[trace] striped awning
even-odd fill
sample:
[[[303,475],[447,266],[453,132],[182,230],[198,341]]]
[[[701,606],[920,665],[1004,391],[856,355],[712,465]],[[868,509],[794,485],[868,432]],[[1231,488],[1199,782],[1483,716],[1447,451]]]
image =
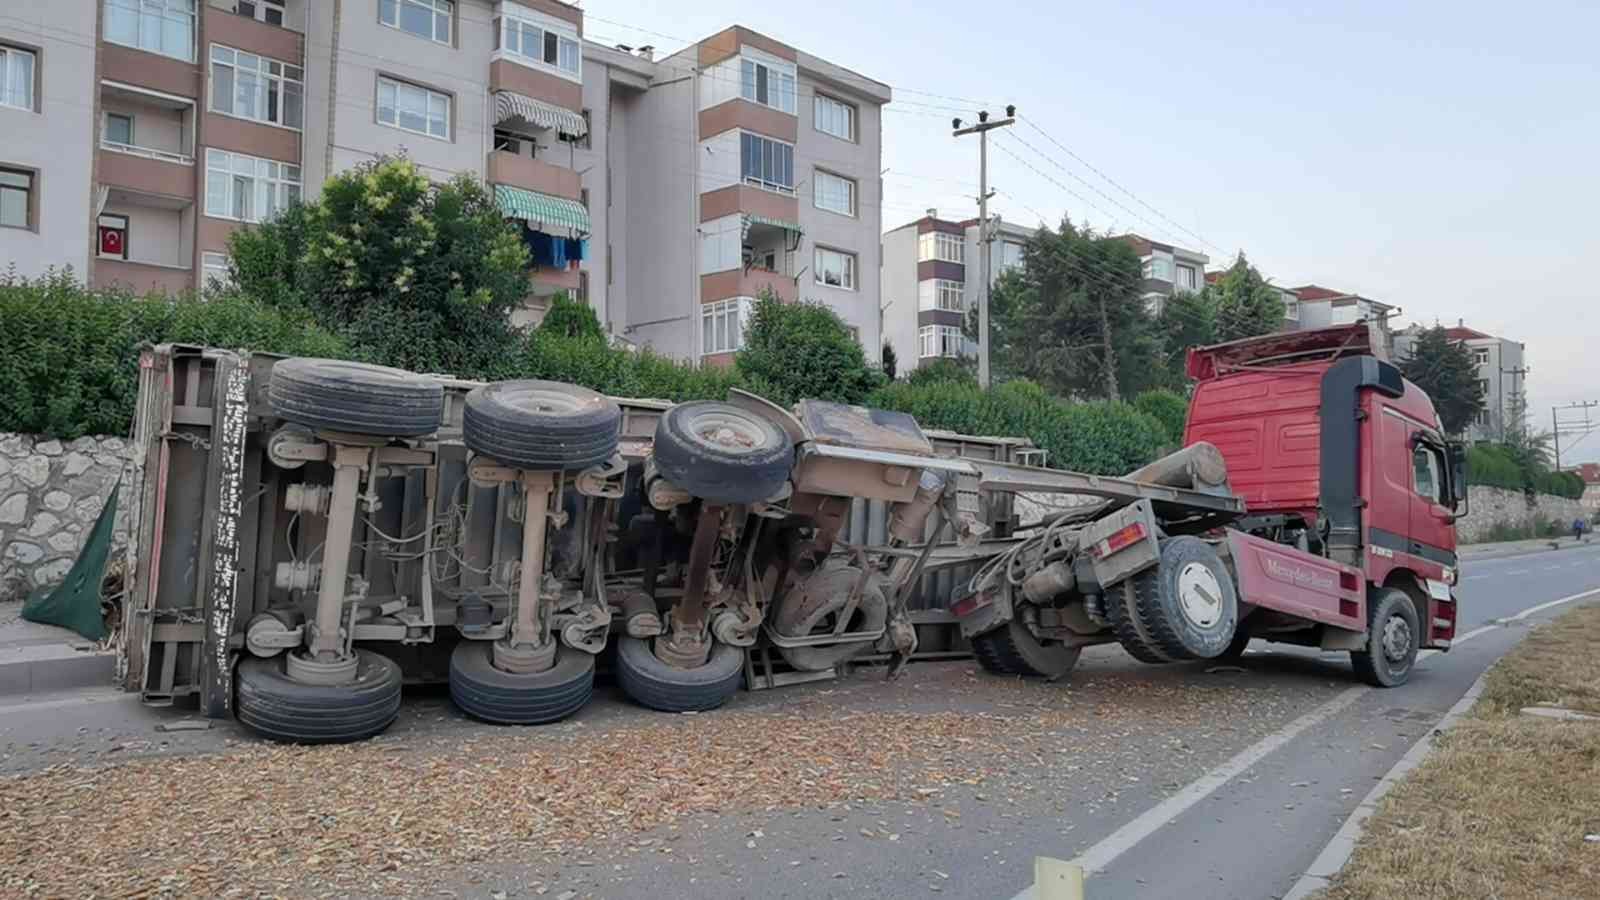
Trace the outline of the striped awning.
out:
[[[744,213],[742,217],[742,226],[741,237],[748,237],[750,229],[753,225],[763,225],[780,228],[790,232],[797,238],[803,234],[800,224],[749,213]]]
[[[530,229],[552,235],[574,238],[585,238],[592,232],[588,211],[577,201],[497,183],[494,187],[496,203],[505,216],[525,221]]]
[[[503,124],[512,119],[519,119],[531,127],[545,129],[552,128],[575,137],[582,137],[587,134],[588,124],[580,114],[553,104],[510,91],[495,92],[496,124]]]

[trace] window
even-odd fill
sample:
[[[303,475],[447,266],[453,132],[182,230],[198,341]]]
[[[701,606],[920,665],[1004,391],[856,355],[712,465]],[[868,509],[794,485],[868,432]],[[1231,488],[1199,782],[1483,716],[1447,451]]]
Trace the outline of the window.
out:
[[[1143,267],[1143,278],[1170,282],[1173,280],[1172,263],[1170,259],[1156,256],[1145,260]]]
[[[231,286],[230,262],[227,255],[219,252],[202,252],[202,271],[201,288],[203,292],[218,288]]]
[[[1198,290],[1198,274],[1195,267],[1178,263],[1176,267],[1177,274],[1176,285],[1178,289],[1193,291]]]
[[[920,358],[941,357],[957,357],[961,355],[963,339],[962,331],[958,326],[936,325],[930,325],[919,328]]]
[[[702,354],[707,354],[736,351],[742,348],[745,329],[751,316],[752,302],[750,298],[734,298],[702,305]]]
[[[741,173],[745,183],[788,194],[794,194],[793,161],[793,146],[750,133],[741,133]]]
[[[236,14],[272,25],[283,26],[285,9],[283,3],[278,0],[238,0],[234,9]]]
[[[0,46],[0,106],[7,106],[31,111],[35,108],[34,76],[36,65],[35,53],[8,46]]]
[[[301,176],[299,166],[208,148],[206,156],[206,216],[256,223],[269,219],[279,211],[300,199]]]
[[[1297,298],[1285,296],[1283,299],[1284,309],[1284,318],[1289,321],[1299,322],[1300,316],[1300,305]]]
[[[942,279],[931,279],[919,282],[919,309],[926,310],[964,311],[964,282]]]
[[[591,110],[583,109],[580,114],[585,124],[584,134],[580,137],[558,130],[557,135],[558,140],[568,143],[579,149],[590,149],[590,138],[592,130]]]
[[[1488,348],[1478,348],[1473,350],[1474,360],[1477,365],[1482,366],[1489,364],[1490,354]]]
[[[817,246],[814,251],[814,270],[816,283],[849,290],[856,290],[856,256],[853,254]]]
[[[97,232],[98,236],[97,255],[101,258],[128,259],[128,216],[113,214],[101,214],[97,220]]]
[[[1478,389],[1478,394],[1480,398],[1486,398],[1489,396],[1490,384],[1489,380],[1485,379],[1477,379]]]
[[[855,109],[850,105],[820,94],[814,94],[814,126],[816,130],[848,141],[855,141]]]
[[[1012,241],[1004,241],[1001,245],[1001,255],[1000,268],[1001,272],[1022,267],[1023,261],[1024,244]]]
[[[228,115],[298,129],[302,127],[303,113],[303,70],[298,67],[227,47],[213,45],[211,51],[211,110]]]
[[[1438,451],[1424,444],[1419,444],[1414,447],[1413,457],[1414,479],[1414,489],[1417,494],[1436,503],[1443,503],[1444,498],[1441,474],[1443,466]]]
[[[759,59],[746,55],[741,60],[741,96],[745,99],[791,114],[796,113],[796,77],[794,64],[783,63],[774,58],[769,61],[765,58]]]
[[[817,208],[849,216],[856,215],[856,184],[854,180],[820,170],[815,170],[813,179],[814,189],[814,204]]]
[[[523,145],[527,144],[528,156],[534,156],[535,142],[529,139],[506,130],[496,128],[493,133],[493,147],[495,151],[505,152],[515,155],[523,155]]]
[[[128,146],[134,146],[133,116],[127,114],[113,113],[107,112],[103,141]]]
[[[115,43],[187,61],[195,60],[196,0],[105,0],[105,40]]]
[[[34,175],[30,172],[0,168],[0,226],[29,229],[33,227],[32,213],[35,205],[34,190]]]
[[[964,241],[961,236],[940,232],[929,232],[919,235],[919,261],[928,261],[937,260],[958,263],[964,263]]]
[[[500,46],[503,52],[519,62],[552,69],[576,79],[581,76],[581,51],[576,29],[568,25],[551,22],[543,22],[514,15],[504,15],[500,23]]]
[[[451,23],[453,8],[452,0],[379,0],[379,18],[381,23],[405,32],[448,45],[451,41]]]
[[[378,102],[377,121],[404,130],[448,140],[450,131],[450,107],[451,99],[448,95],[410,84],[389,79],[380,76],[378,80]]]

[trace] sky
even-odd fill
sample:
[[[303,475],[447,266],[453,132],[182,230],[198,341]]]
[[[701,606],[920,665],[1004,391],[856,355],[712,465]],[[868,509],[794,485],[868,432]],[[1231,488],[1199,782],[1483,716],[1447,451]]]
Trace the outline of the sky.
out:
[[[606,43],[654,44],[660,56],[737,23],[892,86],[895,97],[883,116],[884,229],[897,227],[936,207],[946,216],[975,216],[978,149],[974,138],[952,138],[949,119],[1016,104],[1020,123],[991,135],[990,183],[999,193],[991,205],[1007,220],[1031,226],[1066,215],[1099,229],[1134,232],[1205,252],[1219,268],[1241,251],[1276,284],[1322,284],[1400,306],[1397,324],[1455,322],[1526,344],[1530,417],[1548,427],[1552,406],[1600,398],[1600,48],[1600,3],[1483,3],[1011,2],[862,3],[833,0],[753,5],[716,0],[648,6],[624,0],[584,0],[586,37]],[[1600,460],[1599,431],[1563,455],[1563,461]]]

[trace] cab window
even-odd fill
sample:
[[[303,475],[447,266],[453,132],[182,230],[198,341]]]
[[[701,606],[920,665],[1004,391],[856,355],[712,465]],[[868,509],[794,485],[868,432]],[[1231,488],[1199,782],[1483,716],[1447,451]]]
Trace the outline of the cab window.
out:
[[[1423,444],[1417,444],[1413,451],[1414,490],[1419,495],[1435,503],[1443,504],[1444,500],[1442,473],[1443,466],[1441,457],[1437,450]]]

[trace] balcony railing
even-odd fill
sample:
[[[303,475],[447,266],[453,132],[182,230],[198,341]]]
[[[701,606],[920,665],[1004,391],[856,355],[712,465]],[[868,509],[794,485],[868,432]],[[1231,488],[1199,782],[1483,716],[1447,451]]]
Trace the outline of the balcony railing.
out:
[[[106,140],[101,140],[101,148],[110,151],[150,159],[190,166],[194,165],[194,157],[190,155],[151,148],[143,147]]]
[[[744,184],[793,197],[796,193],[794,187],[746,175],[743,179]]]

